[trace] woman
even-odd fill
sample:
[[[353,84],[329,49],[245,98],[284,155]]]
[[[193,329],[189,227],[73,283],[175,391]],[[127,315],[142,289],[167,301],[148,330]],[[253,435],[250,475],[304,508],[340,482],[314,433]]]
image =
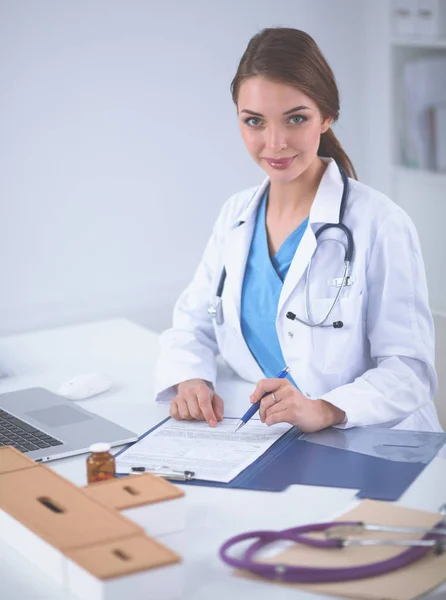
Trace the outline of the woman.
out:
[[[235,194],[223,207],[194,278],[175,305],[173,327],[162,334],[157,374],[157,400],[170,400],[170,416],[179,419],[205,419],[212,427],[224,417],[224,403],[214,390],[218,352],[241,378],[258,382],[251,397],[251,403],[262,398],[259,418],[268,425],[286,421],[309,433],[330,426],[345,427],[375,425],[427,431],[441,431],[432,399],[436,390],[433,323],[429,308],[424,268],[417,233],[408,216],[388,198],[356,181],[355,169],[330,128],[339,116],[339,97],[333,73],[312,38],[304,32],[286,28],[265,29],[250,40],[231,86],[243,140],[253,160],[266,171],[267,179],[260,187]],[[348,280],[344,271],[348,233],[332,227],[315,237],[321,225],[341,222],[353,233],[354,250]],[[274,377],[286,364],[291,368],[287,380]],[[349,191],[344,204],[341,200],[344,190]],[[207,311],[213,305],[213,315]]]

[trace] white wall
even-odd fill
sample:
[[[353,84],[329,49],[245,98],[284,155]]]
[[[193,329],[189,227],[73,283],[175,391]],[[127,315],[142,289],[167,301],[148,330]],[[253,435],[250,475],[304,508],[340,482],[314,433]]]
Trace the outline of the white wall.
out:
[[[436,366],[438,377],[438,389],[435,400],[442,425],[446,430],[446,280],[444,276],[444,225],[446,217],[446,189],[444,177],[428,175],[422,177],[416,172],[396,172],[392,169],[394,140],[393,133],[396,129],[394,122],[395,116],[392,112],[392,101],[394,78],[394,72],[392,68],[391,35],[391,0],[375,0],[366,4],[364,14],[367,26],[364,33],[365,53],[364,70],[367,75],[365,83],[364,106],[367,117],[365,125],[366,152],[363,174],[364,181],[387,194],[404,208],[414,221],[419,234],[426,268],[431,307],[433,311],[436,334]]]
[[[400,143],[396,136],[397,127],[395,121],[399,116],[393,110],[394,90],[399,84],[399,73],[397,60],[392,67],[394,56],[391,44],[391,0],[376,0],[365,4],[364,18],[367,25],[364,34],[365,53],[364,70],[366,74],[364,93],[365,126],[363,129],[366,141],[363,176],[362,180],[387,194],[407,211],[416,225],[420,239],[426,268],[431,306],[436,315],[446,318],[446,279],[441,258],[445,255],[444,234],[444,224],[446,217],[446,177],[433,174],[422,175],[417,170],[393,169],[395,147]]]
[[[365,183],[392,197],[392,178],[391,167],[392,163],[393,129],[391,108],[392,102],[392,90],[391,53],[390,38],[391,34],[390,13],[390,0],[373,0],[373,2],[363,2],[364,8],[363,16],[365,24],[363,32],[364,61],[363,66],[364,77],[363,115],[363,126],[360,130],[364,141],[365,162],[362,179]]]
[[[146,324],[162,329],[168,323],[173,300],[191,276],[221,204],[231,193],[260,181],[263,175],[251,162],[240,142],[229,85],[249,38],[264,26],[287,25],[304,29],[315,37],[335,71],[341,92],[341,118],[336,130],[361,174],[366,171],[363,93],[363,3],[356,0],[238,0],[217,2],[213,0],[168,1],[120,0],[0,0],[0,250],[1,262],[0,333],[85,320],[115,314],[138,314]]]

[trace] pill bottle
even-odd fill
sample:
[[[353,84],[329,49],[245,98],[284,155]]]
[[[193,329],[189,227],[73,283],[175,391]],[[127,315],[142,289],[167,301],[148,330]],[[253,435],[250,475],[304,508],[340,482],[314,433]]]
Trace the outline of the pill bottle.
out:
[[[86,462],[87,464],[87,479],[88,483],[98,482],[113,478],[115,477],[115,461],[114,457],[110,452],[110,445],[106,443],[96,443],[91,445],[89,449],[91,453],[88,457]]]

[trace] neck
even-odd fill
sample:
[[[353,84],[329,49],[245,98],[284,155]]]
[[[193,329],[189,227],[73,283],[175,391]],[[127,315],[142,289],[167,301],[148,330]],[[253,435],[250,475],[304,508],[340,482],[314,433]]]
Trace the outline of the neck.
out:
[[[298,213],[309,213],[322,177],[326,167],[325,163],[317,157],[306,171],[293,181],[287,183],[283,183],[272,181],[270,187],[268,198],[268,210],[273,213],[277,217],[286,217]]]

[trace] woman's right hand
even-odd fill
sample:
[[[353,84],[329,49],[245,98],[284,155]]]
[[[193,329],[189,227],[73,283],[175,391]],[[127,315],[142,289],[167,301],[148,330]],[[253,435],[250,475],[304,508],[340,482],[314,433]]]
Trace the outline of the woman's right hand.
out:
[[[211,427],[215,427],[216,423],[223,420],[224,406],[222,398],[212,390],[208,383],[200,379],[191,379],[183,382],[177,385],[177,396],[172,399],[169,412],[171,417],[180,420],[206,420]]]

